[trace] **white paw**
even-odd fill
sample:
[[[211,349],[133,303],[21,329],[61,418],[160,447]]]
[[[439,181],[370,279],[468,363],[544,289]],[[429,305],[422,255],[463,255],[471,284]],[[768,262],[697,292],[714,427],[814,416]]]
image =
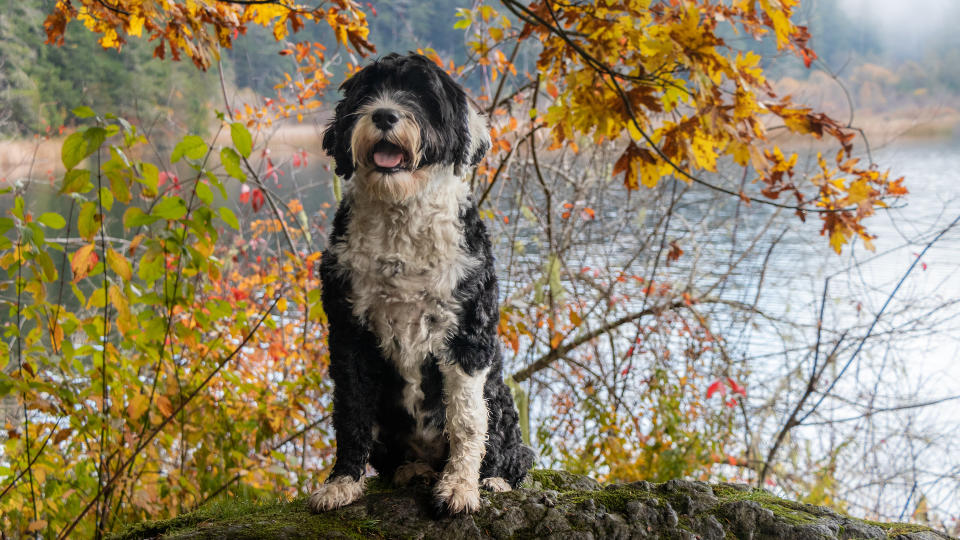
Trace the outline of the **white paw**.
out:
[[[512,490],[511,485],[504,479],[500,477],[490,477],[481,480],[480,485],[481,488],[494,492],[507,492]]]
[[[329,479],[312,493],[309,499],[309,507],[316,512],[331,510],[350,504],[362,496],[364,484],[364,477],[355,480],[348,476],[341,476],[333,479]]]
[[[406,463],[395,470],[393,478],[393,483],[397,486],[403,486],[407,485],[416,478],[422,478],[431,481],[437,478],[438,474],[431,466],[421,461]]]
[[[444,476],[436,485],[434,491],[434,495],[438,502],[441,503],[446,511],[452,514],[465,513],[472,513],[479,509],[480,505],[480,495],[476,482],[468,482],[461,479],[453,479],[448,476]]]

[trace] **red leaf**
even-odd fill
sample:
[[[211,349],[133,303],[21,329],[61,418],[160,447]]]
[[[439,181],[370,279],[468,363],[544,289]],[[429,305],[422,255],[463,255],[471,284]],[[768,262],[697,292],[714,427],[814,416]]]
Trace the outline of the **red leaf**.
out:
[[[716,393],[720,393],[718,394],[725,397],[727,390],[722,380],[718,379],[711,384],[708,388],[707,393],[707,399],[709,399]]]
[[[265,199],[263,193],[260,189],[253,189],[251,199],[251,204],[255,213],[261,209],[265,202]]]
[[[727,381],[731,389],[734,393],[739,394],[746,397],[746,391],[744,387],[740,385],[734,380],[728,376]]]

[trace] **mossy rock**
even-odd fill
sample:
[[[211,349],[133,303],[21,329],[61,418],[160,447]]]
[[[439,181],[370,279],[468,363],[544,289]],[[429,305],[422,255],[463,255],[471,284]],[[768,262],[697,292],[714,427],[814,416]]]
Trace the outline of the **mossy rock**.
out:
[[[647,538],[725,540],[730,538],[773,539],[825,539],[894,538],[904,540],[934,540],[951,538],[924,526],[870,522],[849,517],[828,509],[781,499],[764,490],[737,485],[674,480],[661,484],[642,482],[601,486],[590,478],[561,471],[534,470],[522,488],[503,494],[484,493],[482,510],[470,516],[434,516],[428,486],[393,489],[381,482],[369,482],[364,498],[340,510],[319,514],[308,511],[305,498],[278,502],[217,502],[176,518],[133,525],[112,538],[119,540],[150,539],[223,539],[379,538],[456,540],[470,538],[642,539]]]

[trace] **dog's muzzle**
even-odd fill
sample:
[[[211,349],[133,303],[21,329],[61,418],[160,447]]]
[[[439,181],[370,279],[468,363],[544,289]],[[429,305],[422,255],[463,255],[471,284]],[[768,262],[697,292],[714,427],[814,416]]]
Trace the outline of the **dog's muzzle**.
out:
[[[402,148],[386,140],[381,140],[372,148],[372,160],[379,172],[392,173],[404,170],[408,167],[409,159]]]

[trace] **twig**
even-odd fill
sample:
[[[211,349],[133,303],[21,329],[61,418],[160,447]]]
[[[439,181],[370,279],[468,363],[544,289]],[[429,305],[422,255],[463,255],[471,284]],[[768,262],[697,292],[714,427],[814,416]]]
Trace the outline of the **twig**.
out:
[[[912,272],[925,254],[940,238],[954,227],[960,222],[960,214],[951,223],[932,239],[914,259],[895,287],[889,295],[880,310],[874,318],[867,332],[860,341],[850,358],[825,391],[812,409],[805,414],[801,419],[800,424],[815,411],[826,398],[839,380],[857,357],[863,346],[872,333],[876,325],[888,306],[907,278]]]

